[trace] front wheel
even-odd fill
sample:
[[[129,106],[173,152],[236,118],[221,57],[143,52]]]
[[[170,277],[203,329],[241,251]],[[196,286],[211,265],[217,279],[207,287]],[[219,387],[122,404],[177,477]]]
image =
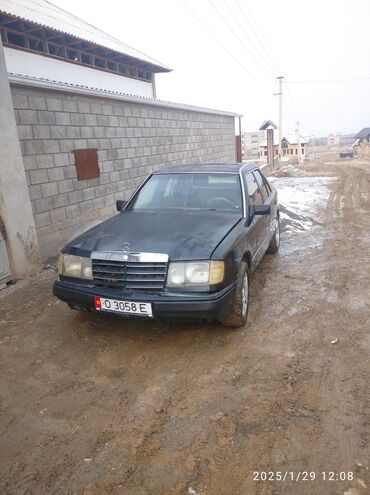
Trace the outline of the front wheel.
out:
[[[236,285],[234,297],[231,310],[229,314],[220,321],[226,326],[233,327],[240,327],[246,324],[248,315],[249,305],[249,282],[250,284],[249,271],[248,266],[246,262],[242,262],[241,265],[238,278]]]
[[[279,250],[280,242],[280,226],[279,217],[277,217],[276,220],[276,225],[274,233],[269,245],[267,249],[267,253],[275,253]]]

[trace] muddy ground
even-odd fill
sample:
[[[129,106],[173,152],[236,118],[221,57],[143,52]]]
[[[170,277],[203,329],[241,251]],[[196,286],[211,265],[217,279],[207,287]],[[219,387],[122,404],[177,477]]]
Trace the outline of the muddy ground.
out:
[[[46,271],[34,283],[22,282],[0,294],[0,494],[24,494],[225,495],[299,495],[370,494],[370,365],[369,358],[370,336],[370,163],[346,160],[339,162],[327,157],[303,167],[304,179],[297,178],[301,194],[295,194],[294,178],[275,178],[275,186],[281,185],[284,230],[279,255],[266,255],[252,280],[249,323],[244,329],[230,330],[214,324],[169,323],[90,316],[74,312],[51,296],[53,273]],[[255,472],[274,472],[272,481],[254,481]],[[276,481],[281,471],[286,481]],[[342,471],[341,477],[354,479],[335,480]]]

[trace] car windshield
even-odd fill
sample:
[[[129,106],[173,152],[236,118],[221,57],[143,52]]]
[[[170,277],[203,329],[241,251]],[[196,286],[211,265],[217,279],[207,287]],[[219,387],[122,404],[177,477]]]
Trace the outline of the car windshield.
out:
[[[128,209],[133,210],[156,209],[177,209],[216,210],[242,212],[242,199],[239,175],[235,174],[211,173],[173,173],[171,174],[156,174],[151,177],[133,199]]]

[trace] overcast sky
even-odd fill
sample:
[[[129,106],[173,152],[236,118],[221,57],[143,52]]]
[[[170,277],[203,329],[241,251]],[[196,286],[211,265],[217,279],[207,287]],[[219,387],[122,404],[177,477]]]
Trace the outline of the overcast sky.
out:
[[[302,133],[319,136],[337,132],[345,133],[354,132],[370,125],[370,0],[221,0],[89,0],[53,0],[56,4],[137,49],[171,67],[174,72],[157,75],[157,98],[243,113],[243,130],[256,130],[264,119],[277,121],[276,75],[285,75],[283,128],[285,133],[294,131],[296,119],[301,122]],[[355,81],[312,83],[287,83],[290,81],[335,80],[340,79],[360,79]]]

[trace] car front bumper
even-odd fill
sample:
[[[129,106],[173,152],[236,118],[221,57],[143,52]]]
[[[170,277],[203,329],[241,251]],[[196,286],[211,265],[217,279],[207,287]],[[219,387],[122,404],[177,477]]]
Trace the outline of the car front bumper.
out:
[[[101,312],[95,310],[94,296],[97,296],[119,300],[152,303],[152,308],[153,318],[164,319],[204,319],[208,320],[219,319],[227,315],[231,311],[235,288],[235,283],[215,293],[165,293],[143,292],[124,292],[107,288],[98,288],[91,286],[80,284],[62,280],[56,280],[53,287],[53,292],[56,297],[77,309]],[[133,317],[143,318],[143,316],[132,315]],[[132,316],[115,313],[121,316]]]

